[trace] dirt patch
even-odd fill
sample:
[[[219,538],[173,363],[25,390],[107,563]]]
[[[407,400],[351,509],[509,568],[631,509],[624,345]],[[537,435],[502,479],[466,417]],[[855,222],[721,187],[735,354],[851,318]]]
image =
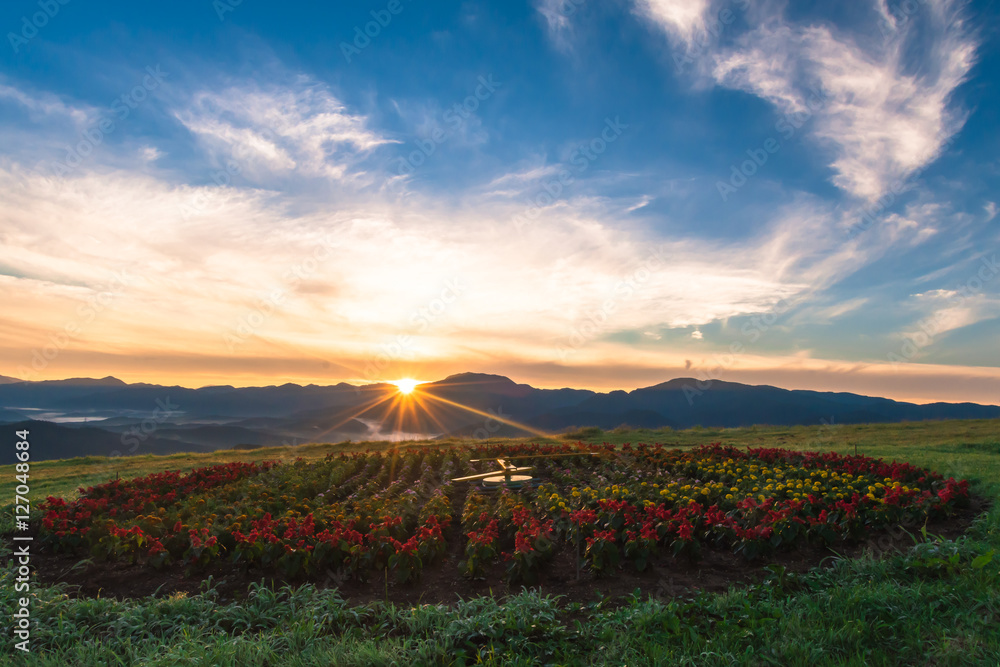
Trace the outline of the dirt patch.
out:
[[[501,597],[523,590],[520,584],[509,586],[503,581],[504,563],[497,562],[483,581],[471,581],[459,574],[458,563],[464,558],[460,524],[456,518],[445,534],[449,549],[440,561],[424,568],[421,581],[398,585],[390,573],[374,572],[368,582],[341,579],[333,572],[308,579],[289,579],[257,569],[244,570],[223,562],[199,571],[186,572],[182,567],[158,571],[142,565],[113,562],[94,562],[74,556],[33,549],[31,563],[36,581],[44,584],[67,583],[70,596],[130,598],[200,592],[210,576],[220,594],[220,603],[245,598],[251,583],[262,582],[267,586],[296,585],[309,581],[322,588],[338,587],[343,597],[355,604],[387,599],[399,605],[454,603],[458,599],[489,595]],[[643,594],[661,598],[686,595],[697,589],[713,592],[725,591],[733,584],[748,584],[763,577],[769,564],[779,564],[791,572],[804,572],[836,557],[857,557],[868,551],[883,555],[913,545],[911,534],[919,536],[921,524],[877,531],[861,542],[837,544],[832,549],[809,544],[792,551],[780,552],[765,561],[750,562],[725,550],[705,548],[699,561],[662,556],[645,571],[639,573],[626,561],[616,573],[598,577],[583,568],[578,576],[572,545],[563,545],[541,573],[536,587],[548,594],[564,595],[568,601],[589,602],[599,595],[612,598],[631,594],[638,588]],[[946,519],[928,523],[929,532],[952,540],[965,532],[975,517],[988,509],[988,502],[973,496],[971,506]],[[453,507],[454,517],[460,516],[461,507]],[[3,539],[10,545],[10,534]]]

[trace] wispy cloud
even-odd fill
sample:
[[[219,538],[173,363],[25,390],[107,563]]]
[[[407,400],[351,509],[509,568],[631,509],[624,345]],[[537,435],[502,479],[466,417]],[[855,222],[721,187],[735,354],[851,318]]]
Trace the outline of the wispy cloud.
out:
[[[572,19],[585,0],[536,0],[535,5],[536,11],[542,16],[545,21],[550,40],[559,49],[563,51],[569,51],[572,47],[573,26]]]
[[[829,151],[834,184],[850,194],[867,201],[879,198],[893,182],[906,177],[935,159],[949,139],[961,128],[966,115],[952,104],[952,94],[965,81],[976,58],[977,41],[965,22],[962,5],[950,0],[932,0],[919,4],[921,13],[903,22],[896,21],[882,2],[876,8],[883,16],[880,26],[891,28],[874,45],[859,34],[824,25],[791,23],[785,19],[777,5],[771,5],[769,14],[758,13],[756,25],[729,47],[718,47],[712,55],[715,64],[710,74],[719,85],[744,91],[770,101],[784,114],[806,113],[808,99],[818,91],[825,101],[816,112],[811,131],[819,146]],[[702,25],[710,4],[705,0],[689,3],[641,0],[636,5],[641,13],[675,39],[690,40]]]
[[[9,85],[0,81],[0,100],[10,100],[37,116],[46,116],[65,117],[80,126],[93,121],[96,117],[95,110],[85,106],[69,104],[55,95],[46,92],[38,93],[13,85]]]
[[[955,290],[945,289],[937,289],[912,295],[907,305],[920,316],[919,321],[901,335],[911,337],[924,332],[933,339],[940,335],[984,321],[1000,317],[1000,295],[986,293],[962,294]]]
[[[294,171],[305,175],[344,179],[367,152],[393,141],[368,128],[365,117],[348,112],[343,104],[323,85],[300,76],[291,86],[270,85],[264,86],[252,81],[232,85],[218,92],[205,90],[195,93],[189,103],[175,111],[176,118],[198,137],[204,147],[222,163],[236,156],[262,175]]]
[[[52,328],[100,288],[109,270],[122,267],[138,275],[122,300],[127,316],[110,315],[94,325],[94,333],[143,348],[152,330],[174,331],[182,349],[210,354],[222,346],[222,332],[256,300],[278,288],[288,292],[280,309],[260,332],[268,341],[341,358],[359,354],[367,340],[411,331],[410,315],[449,279],[466,285],[463,299],[415,349],[419,355],[456,347],[479,350],[504,349],[512,356],[544,357],[577,320],[615,295],[650,252],[650,238],[623,230],[614,213],[622,208],[612,201],[596,209],[591,201],[571,200],[521,236],[510,233],[510,207],[471,198],[456,207],[425,199],[400,204],[355,199],[328,213],[335,200],[317,204],[314,210],[291,214],[278,194],[231,188],[207,188],[206,195],[217,197],[199,218],[185,221],[176,212],[192,195],[192,189],[145,175],[104,171],[55,182],[30,172],[0,171],[0,188],[19,193],[5,205],[7,240],[0,255],[0,263],[23,263],[27,257],[40,277],[23,279],[19,291],[32,297],[5,315],[11,321],[47,322]],[[793,298],[811,289],[806,274],[814,271],[783,228],[752,246],[737,247],[691,238],[659,243],[665,260],[612,315],[608,330],[695,326],[741,314],[766,311],[780,298]],[[304,262],[320,242],[329,245],[305,282],[288,277],[293,267]],[[167,339],[157,345],[174,347]]]

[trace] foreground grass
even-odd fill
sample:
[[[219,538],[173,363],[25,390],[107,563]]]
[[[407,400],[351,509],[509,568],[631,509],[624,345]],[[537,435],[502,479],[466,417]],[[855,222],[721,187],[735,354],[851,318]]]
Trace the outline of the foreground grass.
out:
[[[599,433],[574,434],[595,442],[658,441],[684,447],[718,441],[728,444],[826,450],[903,460],[973,481],[973,491],[995,502],[964,537],[955,541],[922,540],[910,550],[885,558],[837,559],[801,578],[778,572],[760,586],[686,599],[660,600],[637,595],[629,600],[571,604],[529,591],[501,602],[485,597],[446,606],[397,607],[385,602],[350,608],[335,592],[307,586],[279,591],[257,588],[246,601],[220,605],[211,587],[198,596],[117,601],[108,599],[72,600],[58,587],[34,587],[32,655],[14,655],[10,663],[46,665],[384,665],[490,664],[727,665],[1000,665],[1000,502],[1000,420],[886,425]],[[234,460],[319,458],[336,449],[364,447],[346,444],[114,460],[123,478],[164,469],[186,469]],[[74,488],[110,478],[103,458],[33,464],[31,496],[72,495]],[[0,578],[0,607],[6,617],[14,604],[13,577],[9,567]],[[8,465],[0,470],[5,495],[14,472]],[[14,653],[8,630],[2,657]]]

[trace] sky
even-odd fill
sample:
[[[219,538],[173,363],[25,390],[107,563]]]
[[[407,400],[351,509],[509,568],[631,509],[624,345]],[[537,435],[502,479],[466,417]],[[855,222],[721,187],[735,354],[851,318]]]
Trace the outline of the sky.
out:
[[[629,389],[687,377],[886,396],[901,400],[1000,403],[999,132],[998,4],[933,0],[819,2],[752,0],[558,0],[439,2],[408,0],[338,3],[229,0],[159,3],[9,0],[0,12],[0,290],[0,374],[30,381],[85,376],[182,385],[372,382],[407,377],[432,381],[462,371],[497,373],[541,387]]]

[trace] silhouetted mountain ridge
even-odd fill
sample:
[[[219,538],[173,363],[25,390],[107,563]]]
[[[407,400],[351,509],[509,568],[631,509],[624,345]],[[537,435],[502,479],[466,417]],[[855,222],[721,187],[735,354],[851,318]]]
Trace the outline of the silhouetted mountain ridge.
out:
[[[1000,418],[1000,407],[965,403],[915,404],[849,393],[783,389],[773,386],[679,378],[630,391],[598,392],[573,388],[539,389],[497,374],[461,373],[420,385],[412,396],[404,396],[390,383],[356,386],[344,383],[331,386],[286,384],[261,387],[208,386],[196,389],[143,383],[127,384],[115,378],[0,383],[0,420],[11,422],[30,418],[77,423],[50,424],[41,435],[59,440],[50,449],[60,457],[87,454],[109,454],[125,434],[140,429],[145,436],[143,451],[190,451],[246,445],[256,446],[323,441],[385,439],[410,434],[437,437],[448,435],[481,438],[560,432],[572,427],[596,426],[607,429],[624,424],[643,428],[733,427],[760,424],[778,425],[915,421],[934,419]]]
[[[110,432],[99,428],[89,427],[71,428],[46,421],[28,420],[5,425],[12,431],[28,431],[31,461],[39,461],[87,456],[115,457],[120,456],[153,454],[162,455],[182,452],[203,451],[212,451],[219,448],[182,440],[158,438],[154,435],[139,437]],[[0,465],[17,463],[14,447],[0,449]]]

